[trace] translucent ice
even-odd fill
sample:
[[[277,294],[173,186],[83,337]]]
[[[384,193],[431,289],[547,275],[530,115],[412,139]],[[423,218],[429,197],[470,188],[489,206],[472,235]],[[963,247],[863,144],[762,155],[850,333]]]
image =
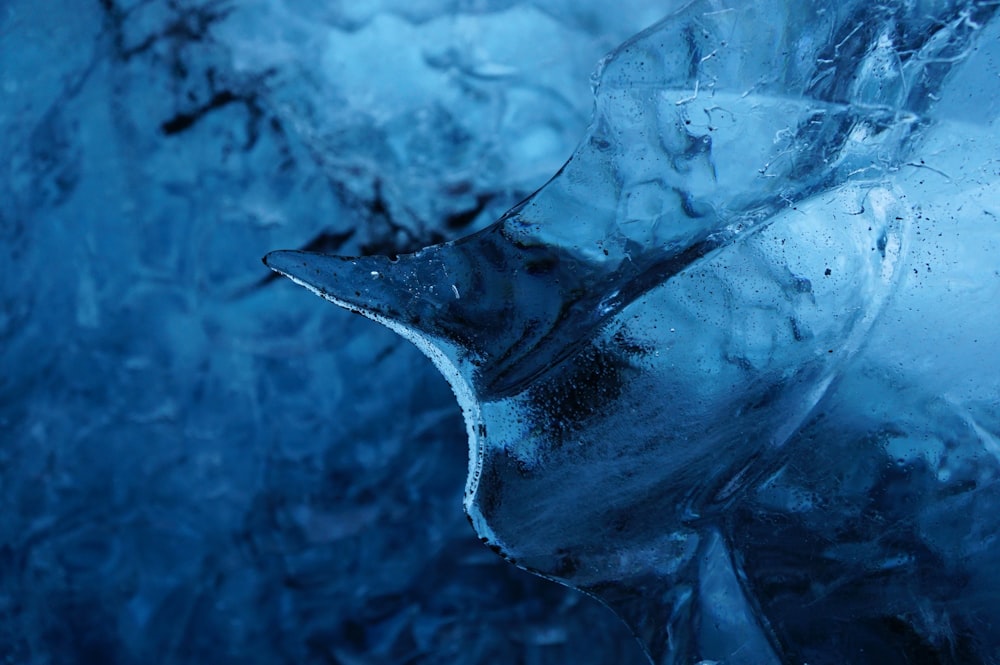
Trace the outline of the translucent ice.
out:
[[[577,151],[549,183],[485,230],[462,240],[399,256],[346,258],[289,251],[270,253],[267,264],[332,301],[387,325],[418,345],[444,373],[464,410],[471,447],[465,506],[481,538],[516,565],[596,595],[627,621],[657,663],[788,663],[987,662],[999,652],[1000,485],[1000,237],[997,166],[1000,107],[1000,35],[994,2],[748,2],[733,6],[697,1],[624,44],[604,62],[597,78],[594,122]]]

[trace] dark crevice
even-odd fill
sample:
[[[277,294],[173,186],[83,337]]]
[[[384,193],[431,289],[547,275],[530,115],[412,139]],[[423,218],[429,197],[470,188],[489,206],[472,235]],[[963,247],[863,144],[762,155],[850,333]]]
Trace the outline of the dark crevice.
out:
[[[473,223],[486,208],[496,197],[496,193],[482,193],[477,196],[475,205],[472,208],[447,216],[444,221],[444,226],[451,230],[458,230],[466,227]]]
[[[237,101],[246,101],[229,90],[224,90],[217,93],[205,104],[191,112],[177,114],[172,118],[162,123],[161,128],[163,134],[169,136],[177,134],[188,129],[208,113]]]

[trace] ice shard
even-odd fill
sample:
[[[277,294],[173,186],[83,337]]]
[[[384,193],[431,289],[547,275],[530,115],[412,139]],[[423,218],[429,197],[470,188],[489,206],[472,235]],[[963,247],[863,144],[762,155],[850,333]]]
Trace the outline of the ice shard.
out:
[[[595,111],[590,129],[572,157],[544,187],[478,234],[410,254],[348,258],[295,251],[271,252],[267,265],[333,302],[384,324],[417,344],[447,377],[464,411],[471,448],[465,507],[482,540],[518,566],[597,596],[627,621],[655,663],[987,663],[999,653],[1000,521],[1000,196],[1000,23],[995,2],[760,2],[696,1],[625,43],[603,62],[595,79]]]

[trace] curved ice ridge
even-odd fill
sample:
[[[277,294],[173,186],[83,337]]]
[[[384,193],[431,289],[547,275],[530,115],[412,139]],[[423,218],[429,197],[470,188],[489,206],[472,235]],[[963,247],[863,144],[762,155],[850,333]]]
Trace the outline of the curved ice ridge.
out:
[[[575,154],[545,186],[479,234],[398,257],[347,258],[291,251],[269,253],[266,264],[333,302],[383,323],[418,345],[444,373],[463,408],[471,444],[466,509],[479,535],[512,563],[601,598],[631,626],[654,662],[801,663],[986,662],[1000,652],[998,581],[1000,486],[1000,278],[996,269],[1000,47],[996,2],[795,2],[695,2],[624,44],[604,61],[595,79],[595,119]]]

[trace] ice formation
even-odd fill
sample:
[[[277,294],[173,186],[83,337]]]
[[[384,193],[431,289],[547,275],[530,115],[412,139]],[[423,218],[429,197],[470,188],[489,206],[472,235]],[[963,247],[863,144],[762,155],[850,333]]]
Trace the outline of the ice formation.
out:
[[[479,233],[410,254],[348,258],[296,251],[269,253],[266,264],[341,306],[386,324],[422,349],[449,380],[464,412],[471,449],[465,508],[483,541],[518,566],[599,597],[630,625],[655,663],[992,663],[999,653],[1000,475],[1000,199],[1000,23],[996,2],[714,2],[697,0],[621,46],[600,66],[592,126],[572,157],[546,185]]]
[[[516,570],[481,546],[460,510],[467,455],[460,410],[435,368],[398,336],[317,302],[261,265],[260,256],[274,247],[309,247],[349,253],[408,251],[481,228],[542,183],[565,159],[586,127],[591,97],[586,80],[600,56],[665,13],[661,0],[419,0],[308,3],[300,0],[6,0],[0,4],[0,565],[0,662],[147,665],[322,663],[495,665],[501,663],[605,665],[643,662],[641,651],[621,622],[590,598]]]

